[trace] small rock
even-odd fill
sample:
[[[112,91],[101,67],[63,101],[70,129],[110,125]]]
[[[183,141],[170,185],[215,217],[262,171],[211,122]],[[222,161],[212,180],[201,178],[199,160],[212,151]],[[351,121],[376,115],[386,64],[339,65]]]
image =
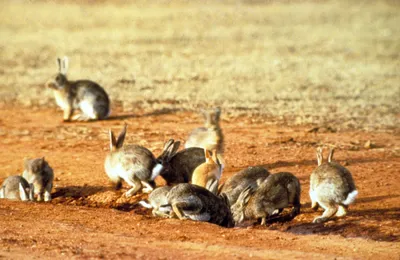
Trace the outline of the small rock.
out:
[[[366,143],[365,141],[364,148],[367,149],[371,149],[375,146],[374,145],[369,139]]]

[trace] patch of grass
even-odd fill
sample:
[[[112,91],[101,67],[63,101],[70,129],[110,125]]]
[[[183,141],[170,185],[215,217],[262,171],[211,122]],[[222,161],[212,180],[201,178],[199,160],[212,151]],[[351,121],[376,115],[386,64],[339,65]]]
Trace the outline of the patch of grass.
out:
[[[55,57],[66,55],[70,57],[69,79],[88,78],[98,82],[107,90],[114,104],[122,105],[125,110],[174,108],[195,109],[201,106],[221,106],[235,116],[245,113],[265,115],[290,124],[330,124],[339,129],[355,127],[370,129],[394,128],[399,125],[400,103],[400,6],[394,1],[343,1],[193,1],[139,2],[128,4],[103,1],[79,5],[74,1],[64,1],[60,3],[10,1],[2,3],[0,14],[0,103],[14,102],[26,105],[54,106],[52,92],[44,88],[44,83],[57,72]]]

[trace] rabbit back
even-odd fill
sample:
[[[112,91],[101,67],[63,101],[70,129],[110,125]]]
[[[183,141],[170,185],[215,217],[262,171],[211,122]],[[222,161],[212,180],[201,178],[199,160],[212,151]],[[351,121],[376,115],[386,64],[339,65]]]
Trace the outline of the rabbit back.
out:
[[[104,119],[109,115],[110,111],[110,103],[108,95],[102,87],[96,83],[92,81],[86,80],[82,80],[71,83],[71,92],[70,94],[73,98],[73,107],[76,109],[80,109],[84,114],[88,116],[92,119]]]
[[[240,171],[227,180],[223,186],[220,193],[224,193],[227,197],[230,205],[233,205],[237,200],[240,194],[246,187],[250,186],[255,189],[261,182],[267,178],[270,174],[267,169],[261,166],[255,166],[253,167],[249,167]]]
[[[202,164],[195,168],[192,175],[191,183],[202,187],[206,187],[208,182],[214,180],[219,181],[221,174],[221,168],[217,163],[213,161],[209,161]]]
[[[312,173],[310,177],[310,195],[317,201],[323,201],[330,204],[348,205],[354,202],[357,192],[351,173],[344,167],[339,164],[332,162],[328,163],[324,163],[317,167]]]
[[[282,209],[287,207],[290,205],[300,208],[300,198],[301,190],[300,183],[297,177],[292,174],[288,172],[280,172],[270,175],[264,183],[260,185],[259,189],[256,193],[256,197],[261,195],[263,200],[266,200],[262,203],[266,204],[265,201],[268,201],[274,209]]]
[[[156,164],[156,160],[154,156],[151,151],[144,147],[139,145],[127,145],[122,147],[122,148],[115,152],[111,152],[106,158],[105,165],[106,172],[109,177],[112,181],[116,180],[117,182],[119,178],[128,179],[133,179],[131,178],[136,177],[143,181],[149,181],[152,177],[152,170]]]

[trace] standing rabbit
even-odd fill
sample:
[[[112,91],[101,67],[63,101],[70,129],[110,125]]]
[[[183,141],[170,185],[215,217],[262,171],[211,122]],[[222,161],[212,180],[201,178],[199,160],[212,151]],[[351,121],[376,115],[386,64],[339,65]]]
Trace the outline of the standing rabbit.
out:
[[[107,118],[110,113],[110,103],[109,98],[104,89],[95,82],[87,80],[69,81],[67,78],[68,62],[68,58],[64,57],[61,61],[60,57],[57,59],[59,70],[59,72],[54,79],[50,80],[46,83],[47,87],[53,89],[54,94],[57,105],[64,111],[63,120],[65,121],[76,120],[83,121],[103,119]],[[79,109],[81,113],[74,116],[72,116],[75,109]]]
[[[279,214],[285,208],[289,206],[293,206],[291,213],[289,215],[289,219],[292,219],[300,213],[300,191],[301,193],[299,180],[292,174],[287,172],[282,172],[270,175],[255,189],[250,186],[243,190],[239,196],[236,203],[231,206],[233,218],[236,224],[239,224],[245,220],[252,219],[261,219],[261,225],[265,225],[267,222],[267,218]]]
[[[212,154],[206,148],[204,150],[206,161],[197,167],[194,171],[192,176],[191,183],[202,187],[206,188],[212,192],[212,193],[217,194],[218,190],[218,184],[222,173],[221,170],[221,166],[217,163],[218,161],[215,149]]]
[[[199,186],[186,183],[182,183],[173,187],[169,192],[167,196],[168,200],[168,204],[163,206],[172,207],[173,213],[175,215],[180,219],[189,219],[197,221],[209,222],[212,223],[227,227],[232,227],[233,223],[232,216],[225,196],[217,196],[206,189]]]
[[[21,201],[33,200],[33,187],[21,176],[11,176],[7,178],[6,178],[3,183],[0,187],[0,198],[4,198],[14,200],[23,200]]]
[[[309,192],[311,200],[311,207],[316,210],[320,206],[325,210],[322,216],[316,217],[313,221],[313,223],[318,223],[325,222],[334,215],[341,217],[347,214],[346,210],[348,206],[354,202],[358,194],[351,173],[344,167],[337,163],[332,161],[334,149],[331,149],[328,158],[328,162],[323,163],[323,153],[322,148],[317,148],[317,154],[318,166],[312,173],[310,177],[310,190]]]
[[[166,218],[170,217],[170,214],[173,208],[166,206],[162,207],[163,205],[167,205],[168,203],[167,195],[172,188],[171,186],[162,186],[164,187],[159,187],[153,190],[150,194],[148,198],[148,201],[141,201],[138,203],[146,208],[152,209],[152,212],[153,216],[168,217]]]
[[[195,128],[190,134],[184,148],[195,147],[200,147],[211,151],[216,150],[218,154],[223,154],[224,150],[224,139],[223,135],[222,130],[219,124],[220,118],[221,110],[218,106],[213,112],[205,111],[201,111],[205,118],[205,123],[204,127]]]
[[[30,159],[26,159],[24,165],[24,171],[22,175],[27,181],[27,182],[33,186],[33,192],[37,197],[37,201],[42,201],[44,196],[44,201],[51,201],[51,192],[53,185],[54,174],[52,169],[47,162],[43,156],[42,158]]]
[[[241,192],[249,186],[253,189],[256,189],[270,174],[266,168],[259,166],[253,166],[242,170],[231,177],[224,183],[221,189],[221,194],[225,194],[227,197],[230,205],[233,205],[237,200]]]
[[[156,159],[150,150],[140,145],[129,145],[123,146],[127,128],[126,124],[116,140],[113,132],[109,129],[110,147],[110,152],[106,157],[104,166],[106,173],[112,182],[116,184],[117,189],[122,186],[121,179],[125,180],[132,188],[126,192],[125,196],[129,197],[137,193],[141,189],[143,184],[145,187],[144,192],[149,192],[154,189],[150,183],[158,176],[162,169],[162,165],[157,163]]]

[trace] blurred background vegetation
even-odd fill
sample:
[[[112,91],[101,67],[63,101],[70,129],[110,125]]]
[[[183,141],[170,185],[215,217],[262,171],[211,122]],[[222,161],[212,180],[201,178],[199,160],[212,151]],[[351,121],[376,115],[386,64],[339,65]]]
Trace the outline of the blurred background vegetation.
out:
[[[124,111],[171,109],[194,109],[219,105],[232,117],[249,114],[275,122],[294,124],[327,124],[337,129],[362,128],[367,130],[398,128],[400,119],[400,1],[345,1],[223,1],[2,1],[0,11],[0,107],[14,104],[35,107],[56,107],[51,91],[44,87],[44,83],[57,72],[56,57],[67,55],[70,59],[69,79],[90,79],[102,85],[110,95],[114,106],[121,106]]]

